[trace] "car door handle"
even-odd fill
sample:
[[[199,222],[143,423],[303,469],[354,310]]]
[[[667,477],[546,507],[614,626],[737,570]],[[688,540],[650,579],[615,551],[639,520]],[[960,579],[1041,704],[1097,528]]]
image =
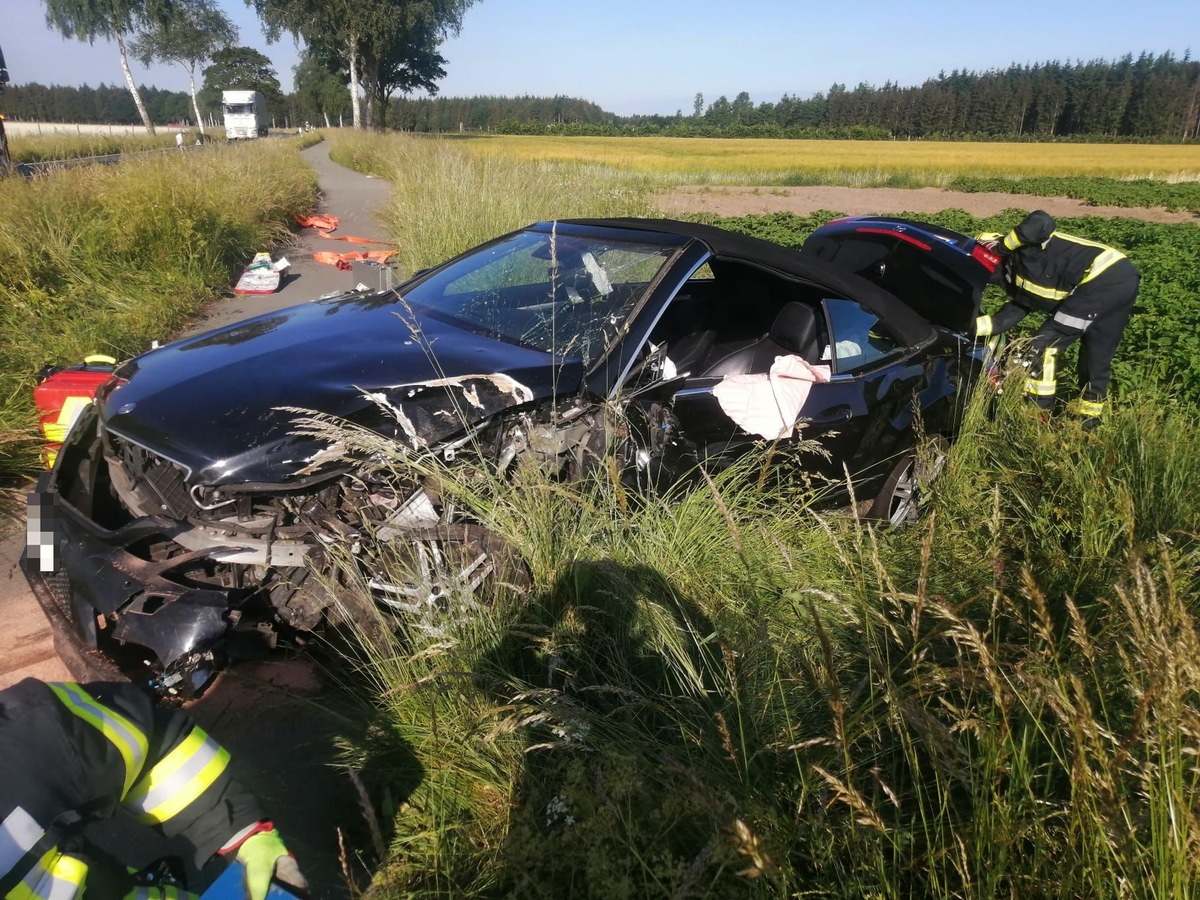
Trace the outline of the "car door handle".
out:
[[[848,405],[843,404],[826,409],[811,419],[811,423],[821,425],[832,424],[849,420],[853,414],[852,408]]]

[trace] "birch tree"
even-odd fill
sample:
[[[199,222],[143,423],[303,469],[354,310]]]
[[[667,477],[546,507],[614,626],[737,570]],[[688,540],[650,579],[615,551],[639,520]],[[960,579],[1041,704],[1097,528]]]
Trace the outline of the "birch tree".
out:
[[[169,18],[143,27],[131,48],[136,58],[146,66],[155,60],[178,63],[188,74],[190,95],[196,122],[201,134],[205,133],[204,123],[197,99],[196,70],[201,63],[211,60],[216,52],[234,45],[238,38],[238,30],[225,13],[210,0],[174,0]]]
[[[97,38],[112,40],[118,45],[121,67],[127,87],[148,133],[154,135],[155,129],[138,89],[128,62],[127,38],[132,35],[141,27],[165,20],[169,4],[163,0],[44,0],[47,25],[66,38],[94,43]]]
[[[435,51],[437,44],[459,32],[464,13],[477,0],[245,0],[258,12],[270,41],[287,32],[323,57],[336,59],[348,78],[354,128],[363,128],[362,93],[381,103],[396,88],[432,85],[434,79],[444,75],[443,60]],[[381,110],[376,120],[383,121]]]

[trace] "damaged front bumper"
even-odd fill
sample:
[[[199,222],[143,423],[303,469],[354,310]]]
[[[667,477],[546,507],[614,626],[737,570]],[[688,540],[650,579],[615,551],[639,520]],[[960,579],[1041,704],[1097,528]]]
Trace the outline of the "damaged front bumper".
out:
[[[218,668],[220,645],[236,623],[241,591],[191,583],[185,570],[213,554],[197,550],[156,562],[144,559],[129,551],[132,544],[169,531],[174,523],[162,517],[139,518],[114,531],[106,531],[82,515],[51,488],[52,473],[45,474],[29,497],[26,551],[22,556],[22,569],[55,630],[55,646],[74,676],[87,679],[127,677],[141,680],[159,693],[188,697],[202,690]]]

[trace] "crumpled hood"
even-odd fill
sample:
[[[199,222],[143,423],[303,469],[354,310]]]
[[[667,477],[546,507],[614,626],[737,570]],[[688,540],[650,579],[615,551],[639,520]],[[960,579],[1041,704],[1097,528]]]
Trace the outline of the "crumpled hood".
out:
[[[576,360],[553,360],[548,354],[498,341],[422,316],[419,336],[406,324],[413,318],[391,294],[316,301],[265,315],[154,350],[128,362],[116,373],[129,381],[107,396],[100,413],[109,430],[189,469],[192,484],[281,483],[294,476],[323,445],[292,434],[297,415],[280,407],[311,410],[349,419],[419,448],[433,445],[506,408],[579,391],[583,366]]]

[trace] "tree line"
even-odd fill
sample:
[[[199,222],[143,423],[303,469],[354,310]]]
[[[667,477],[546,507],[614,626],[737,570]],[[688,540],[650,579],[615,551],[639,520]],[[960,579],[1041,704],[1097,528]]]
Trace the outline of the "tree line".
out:
[[[863,139],[1124,140],[1189,141],[1200,139],[1200,62],[1165,54],[1144,54],[1107,61],[1013,65],[1004,70],[943,72],[915,87],[836,84],[807,98],[785,94],[776,102],[753,103],[746,92],[708,103],[697,93],[690,113],[620,117],[585,99],[562,96],[393,97],[377,91],[367,119],[385,127],[422,132],[488,131],[502,133],[603,135],[624,134],[738,137],[846,137]],[[285,96],[266,56],[248,48],[229,48],[213,53],[213,64],[204,69],[204,90],[199,92],[199,109],[219,118],[220,88],[258,89],[266,95],[272,116],[281,124],[332,125],[352,121],[354,109],[346,87],[348,74],[319,54],[308,54],[295,69],[296,91]],[[11,88],[3,111],[11,117],[52,121],[134,123],[138,118],[128,94],[115,86],[71,87],[30,84]],[[146,103],[155,122],[171,122],[188,118],[189,97],[184,93],[146,88]]]
[[[851,89],[840,83],[807,98],[785,94],[776,102],[753,103],[748,92],[738,93],[732,101],[723,96],[706,105],[702,94],[697,94],[689,114],[619,117],[587,101],[570,98],[496,97],[397,99],[392,101],[392,126],[419,131],[488,130],[503,133],[615,134],[655,134],[701,136],[822,137],[1030,140],[1060,139],[1190,141],[1200,138],[1200,62],[1166,53],[1070,63],[1056,61],[1012,66],[1002,70],[942,72],[918,86],[904,88],[890,81],[879,88],[863,82]]]

